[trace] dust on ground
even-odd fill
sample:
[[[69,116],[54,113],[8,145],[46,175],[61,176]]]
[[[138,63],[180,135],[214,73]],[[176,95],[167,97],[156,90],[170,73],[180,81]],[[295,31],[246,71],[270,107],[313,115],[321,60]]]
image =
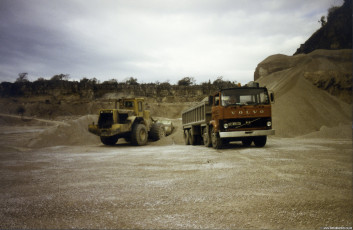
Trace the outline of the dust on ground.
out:
[[[50,122],[2,116],[0,120],[1,125],[0,172],[0,228],[44,228],[49,229],[88,228],[193,229],[197,228],[210,229],[284,229],[315,229],[328,226],[352,227],[352,138],[342,136],[334,138],[326,127],[307,136],[294,138],[269,138],[267,145],[263,148],[250,147],[246,148],[235,142],[225,149],[217,150],[200,146],[186,146],[182,144],[182,133],[180,119],[172,119],[176,126],[176,131],[170,136],[158,142],[153,142],[141,147],[133,147],[119,140],[116,146],[103,146],[97,138],[92,144],[88,139],[87,125],[96,118],[90,115],[77,118]],[[347,131],[352,128],[344,125],[341,128]],[[55,138],[62,131],[65,135]]]

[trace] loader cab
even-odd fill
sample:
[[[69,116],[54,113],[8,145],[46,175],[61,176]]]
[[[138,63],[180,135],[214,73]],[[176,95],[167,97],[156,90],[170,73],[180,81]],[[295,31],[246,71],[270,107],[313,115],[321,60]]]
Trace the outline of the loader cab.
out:
[[[119,100],[119,109],[130,110],[132,110],[136,116],[141,117],[143,117],[144,107],[144,99],[142,98],[135,98],[127,99],[129,98],[124,98]]]

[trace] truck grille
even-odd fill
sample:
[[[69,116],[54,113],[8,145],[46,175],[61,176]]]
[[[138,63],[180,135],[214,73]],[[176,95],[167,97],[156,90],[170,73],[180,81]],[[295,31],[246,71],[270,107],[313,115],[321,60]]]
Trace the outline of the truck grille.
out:
[[[227,120],[223,121],[223,124],[221,124],[221,129],[223,129],[223,131],[232,130],[258,128],[262,128],[264,129],[269,128],[271,127],[267,127],[267,122],[272,120],[268,117],[265,118],[249,118],[235,119]],[[228,129],[224,128],[224,124],[228,124]]]

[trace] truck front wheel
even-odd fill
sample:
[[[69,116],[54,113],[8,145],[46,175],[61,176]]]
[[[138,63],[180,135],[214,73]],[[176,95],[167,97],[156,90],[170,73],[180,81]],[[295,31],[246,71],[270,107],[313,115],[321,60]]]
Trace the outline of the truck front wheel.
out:
[[[253,140],[250,138],[245,138],[242,140],[242,144],[246,147],[248,147],[252,144]]]
[[[212,145],[211,137],[210,136],[208,127],[205,127],[203,130],[203,136],[202,136],[203,138],[204,146],[209,147],[213,146]]]
[[[133,145],[140,145],[138,146],[145,145],[147,143],[148,135],[147,129],[145,125],[143,124],[135,124],[133,128],[131,137],[131,141]]]
[[[256,147],[264,147],[266,145],[267,137],[268,136],[259,136],[254,138],[254,143]]]
[[[105,145],[115,145],[118,140],[118,137],[116,136],[105,137],[101,136],[100,138],[102,143]]]
[[[218,132],[215,132],[214,128],[212,127],[211,135],[211,139],[213,148],[217,149],[221,149],[223,147],[222,143],[222,139],[220,137]]]

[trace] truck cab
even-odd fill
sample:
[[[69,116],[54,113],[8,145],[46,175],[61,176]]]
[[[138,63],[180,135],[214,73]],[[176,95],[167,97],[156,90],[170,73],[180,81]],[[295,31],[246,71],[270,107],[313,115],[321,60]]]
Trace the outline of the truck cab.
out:
[[[246,147],[253,143],[258,147],[262,147],[266,144],[267,136],[276,133],[272,128],[271,104],[274,100],[273,93],[269,94],[267,88],[261,87],[257,84],[249,86],[223,89],[215,93],[202,103],[183,112],[183,118],[184,138],[186,138],[186,144],[197,144],[198,140],[202,140],[205,146],[212,146],[215,148],[222,148],[223,145],[231,141],[241,141]]]
[[[274,99],[273,94],[269,95],[267,89],[264,87],[240,87],[238,88],[224,89],[213,95],[212,118],[211,122],[212,126],[211,130],[211,137],[212,145],[218,147],[230,141],[242,141],[244,145],[250,145],[253,141],[257,147],[266,145],[267,135],[273,135],[271,109],[271,98]]]

